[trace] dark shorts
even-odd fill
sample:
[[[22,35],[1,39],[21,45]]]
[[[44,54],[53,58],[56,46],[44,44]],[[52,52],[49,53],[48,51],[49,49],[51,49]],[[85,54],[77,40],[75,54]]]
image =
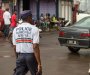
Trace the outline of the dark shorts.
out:
[[[9,26],[11,25],[4,25],[4,33],[5,37],[8,37],[9,31]]]

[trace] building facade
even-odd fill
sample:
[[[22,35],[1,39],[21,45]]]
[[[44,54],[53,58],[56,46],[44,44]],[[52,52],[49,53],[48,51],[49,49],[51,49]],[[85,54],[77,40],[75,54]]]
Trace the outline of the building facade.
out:
[[[79,10],[83,11],[85,13],[89,13],[90,15],[90,0],[78,0],[80,1]]]
[[[51,16],[56,15],[57,18],[61,17],[66,19],[67,20],[71,20],[72,14],[72,4],[73,0],[17,0],[17,5],[18,13],[19,15],[21,11],[22,12],[24,10],[29,10],[29,8],[32,12],[32,14],[35,19],[39,19],[40,15],[43,13],[45,16],[48,12],[50,15]]]
[[[0,5],[4,11],[6,8],[9,8],[11,13],[14,11],[14,8],[16,0],[0,0]]]
[[[17,3],[19,13],[18,11],[19,15],[21,11],[22,13],[23,10],[27,10],[30,9],[31,10],[34,17],[34,18],[39,19],[39,16],[43,13],[45,16],[48,12],[50,15],[50,16],[54,15],[58,16],[58,14],[56,14],[58,11],[58,9],[56,9],[57,5],[57,1],[59,0],[18,0]]]
[[[72,19],[72,10],[73,4],[73,0],[59,0],[59,17],[65,18],[65,20],[67,20],[71,21]]]

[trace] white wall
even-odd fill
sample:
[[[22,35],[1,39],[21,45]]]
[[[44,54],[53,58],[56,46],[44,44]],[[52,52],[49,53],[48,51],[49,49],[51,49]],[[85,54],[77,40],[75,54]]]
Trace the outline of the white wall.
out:
[[[6,8],[10,8],[9,3],[2,3],[2,9],[5,10]]]
[[[72,7],[71,2],[60,1],[60,0],[59,1],[59,17],[65,18],[65,20],[72,20]]]

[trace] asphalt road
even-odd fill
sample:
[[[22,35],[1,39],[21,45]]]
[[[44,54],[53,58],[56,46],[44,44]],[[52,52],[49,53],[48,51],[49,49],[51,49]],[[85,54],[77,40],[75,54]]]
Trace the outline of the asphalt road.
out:
[[[88,75],[88,72],[90,60],[90,50],[88,49],[89,50],[85,49],[81,49],[78,54],[74,54],[70,53],[66,47],[61,47],[59,44],[58,39],[57,41],[58,36],[58,32],[52,32],[50,33],[44,33],[40,35],[42,35],[42,39],[41,37],[40,41],[41,57],[43,69],[43,75]],[[15,66],[15,59],[16,61],[13,49],[9,42],[6,41],[1,38],[0,39],[0,75],[11,75],[13,74],[13,70]],[[27,75],[31,75],[29,73],[29,71]]]

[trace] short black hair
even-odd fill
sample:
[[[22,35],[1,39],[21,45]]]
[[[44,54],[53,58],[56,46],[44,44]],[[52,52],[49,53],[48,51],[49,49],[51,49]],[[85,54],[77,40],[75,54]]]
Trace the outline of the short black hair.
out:
[[[9,11],[9,8],[6,8],[6,11]]]

